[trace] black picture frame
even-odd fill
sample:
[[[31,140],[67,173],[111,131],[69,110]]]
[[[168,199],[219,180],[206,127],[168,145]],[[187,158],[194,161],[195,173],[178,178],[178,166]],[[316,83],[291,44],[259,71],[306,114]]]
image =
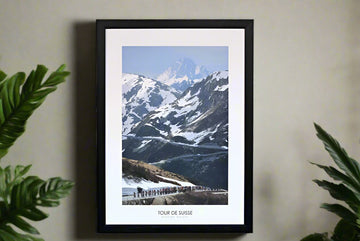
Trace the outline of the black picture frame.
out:
[[[98,200],[98,232],[103,233],[181,233],[185,232],[190,233],[251,233],[253,230],[253,20],[239,20],[234,20],[96,20],[97,48],[97,146],[98,178],[97,194]],[[161,223],[143,223],[140,218],[139,223],[113,222],[115,221],[108,222],[106,218],[108,209],[106,196],[109,185],[119,185],[119,183],[112,183],[107,180],[106,169],[108,166],[106,153],[108,144],[106,133],[112,132],[106,124],[106,107],[110,104],[106,97],[106,88],[109,80],[107,78],[107,67],[109,64],[109,59],[107,59],[107,30],[136,30],[140,31],[149,30],[155,30],[160,29],[165,31],[178,29],[187,30],[242,30],[244,43],[243,48],[243,55],[238,59],[243,59],[244,64],[238,68],[243,68],[244,77],[243,90],[242,97],[244,105],[242,109],[244,122],[243,131],[243,145],[244,154],[238,157],[243,160],[243,171],[244,175],[242,179],[243,191],[243,204],[240,208],[244,211],[238,215],[244,220],[240,223],[198,223],[194,224],[190,222],[172,223],[167,224]]]

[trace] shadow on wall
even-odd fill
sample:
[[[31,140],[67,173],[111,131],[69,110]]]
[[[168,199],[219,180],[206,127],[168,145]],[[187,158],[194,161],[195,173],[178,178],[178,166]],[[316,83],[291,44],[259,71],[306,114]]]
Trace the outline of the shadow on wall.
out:
[[[352,34],[350,38],[348,38],[348,46],[351,46],[353,51],[352,51],[351,61],[349,65],[349,76],[350,80],[349,89],[349,98],[353,100],[349,107],[349,113],[353,113],[348,118],[351,120],[347,130],[350,136],[355,133],[359,133],[359,123],[360,103],[359,99],[360,89],[359,81],[360,73],[360,50],[360,36],[358,33],[358,24],[360,20],[360,13],[359,15],[360,7],[360,1],[353,1],[350,5],[349,13],[350,19],[350,26],[347,26]],[[358,149],[358,143],[354,143],[354,149]],[[353,138],[359,140],[359,136]]]
[[[127,234],[103,234],[97,233],[97,192],[96,188],[97,184],[96,159],[96,28],[95,21],[90,22],[76,23],[74,27],[74,38],[75,68],[73,71],[76,83],[74,93],[76,102],[75,111],[76,120],[75,127],[75,136],[74,143],[76,147],[75,166],[76,198],[74,210],[75,230],[74,234],[76,239],[93,239],[97,240],[112,239],[146,239],[166,240],[170,239],[175,240],[187,239],[189,238],[202,240],[225,239],[231,240],[232,239],[241,240],[245,235],[240,236],[235,234],[135,234],[131,235]]]

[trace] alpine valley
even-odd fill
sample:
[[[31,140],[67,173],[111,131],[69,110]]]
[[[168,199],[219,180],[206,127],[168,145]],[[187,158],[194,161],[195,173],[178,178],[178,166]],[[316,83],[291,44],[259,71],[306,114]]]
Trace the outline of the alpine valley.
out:
[[[123,130],[122,152],[123,157],[148,163],[168,171],[182,175],[192,183],[213,188],[228,189],[228,71],[218,71],[208,74],[207,70],[203,67],[194,66],[193,62],[187,58],[177,62],[174,67],[170,67],[156,80],[141,75],[131,74],[123,74],[122,78],[123,88],[122,96],[123,102],[122,112]]]

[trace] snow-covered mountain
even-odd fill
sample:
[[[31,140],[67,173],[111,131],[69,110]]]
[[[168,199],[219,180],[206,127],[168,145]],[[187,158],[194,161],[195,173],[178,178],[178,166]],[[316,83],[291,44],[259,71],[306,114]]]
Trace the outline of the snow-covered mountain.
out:
[[[164,104],[144,115],[140,121],[132,127],[131,131],[124,135],[122,140],[123,156],[129,158],[153,164],[166,170],[182,175],[198,184],[216,188],[228,189],[228,83],[229,85],[228,71],[218,71],[209,75],[185,90],[180,96],[170,103]]]
[[[208,75],[209,71],[203,66],[199,66],[194,63],[191,59],[187,58],[182,58],[176,62],[161,74],[158,76],[157,80],[161,81],[161,82],[173,87],[180,91],[184,91],[195,83]]]
[[[228,142],[228,71],[219,71],[213,73],[186,90],[179,98],[172,102],[161,106],[148,114],[130,132],[138,137],[160,137],[174,142],[197,146],[200,145],[215,146],[226,149]]]
[[[142,120],[145,115],[151,111],[155,110],[161,106],[171,103],[179,97],[180,93],[173,88],[160,82],[146,77],[141,75],[131,74],[125,74],[125,72],[122,76],[122,112],[123,130],[123,134],[128,134],[133,126],[135,124]]]

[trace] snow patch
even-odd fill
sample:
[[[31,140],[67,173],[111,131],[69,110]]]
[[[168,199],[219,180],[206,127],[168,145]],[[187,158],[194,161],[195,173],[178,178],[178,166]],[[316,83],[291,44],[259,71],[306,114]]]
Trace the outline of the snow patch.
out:
[[[123,177],[122,180],[122,188],[130,188],[134,189],[135,188],[140,187],[144,189],[163,188],[166,187],[177,187],[179,186],[172,183],[164,182],[161,181],[157,183],[144,179],[142,179],[142,178],[138,180],[134,179],[130,179],[126,177]],[[189,182],[179,181],[174,179],[162,177],[162,176],[157,175],[158,177],[163,179],[166,180],[178,183],[179,184],[182,186],[195,186],[195,185]]]
[[[200,110],[199,112],[198,110],[196,113],[191,116],[188,120],[189,123],[194,122],[194,120],[196,120],[201,114]]]
[[[165,105],[171,103],[176,100],[176,96],[172,93],[168,91],[165,91],[161,89],[159,94],[160,94],[163,99],[162,103],[161,104],[161,105]]]
[[[212,74],[213,80],[219,81],[219,80],[228,78],[228,71],[220,71],[216,72]]]
[[[141,149],[146,146],[150,141],[151,143],[151,140],[144,140],[140,143],[142,144],[138,147],[137,148],[137,149]]]
[[[195,73],[196,75],[200,73],[201,69],[201,66],[196,66],[195,71]]]
[[[177,114],[173,116],[176,117],[176,118],[180,116],[188,113],[192,111],[196,110],[200,103],[199,98],[196,96],[190,97],[192,98],[187,97],[190,92],[186,95],[186,96],[180,99],[179,99],[177,103],[180,108],[182,109],[176,110]]]
[[[168,133],[165,131],[159,129],[155,127],[148,123],[146,123],[145,126],[148,126],[158,131],[161,135],[166,136],[167,136]]]
[[[131,130],[134,119],[130,116],[128,115],[126,120],[127,121],[123,122],[123,134],[128,134]]]
[[[175,125],[170,125],[170,131],[174,136],[174,134],[179,132],[180,130],[179,126]]]
[[[157,188],[170,187],[172,187],[179,186],[174,184],[165,182],[160,182],[156,183],[145,179],[136,180],[134,179],[130,179],[123,177],[122,180],[122,188],[135,188],[140,187],[144,189]]]
[[[228,85],[221,85],[223,86],[218,86],[213,90],[216,91],[224,91],[228,89]]]
[[[209,137],[211,141],[212,135],[216,133],[220,124],[219,124],[214,128],[216,129],[211,130],[211,128],[205,130],[200,132],[179,132],[173,135],[181,136],[185,138],[190,141],[194,142],[197,146],[204,138]],[[213,137],[212,141],[214,139]]]
[[[180,181],[173,179],[157,175],[158,177],[163,179],[165,180],[172,181],[178,183],[182,186],[195,186],[195,185],[189,182],[181,181]]]

